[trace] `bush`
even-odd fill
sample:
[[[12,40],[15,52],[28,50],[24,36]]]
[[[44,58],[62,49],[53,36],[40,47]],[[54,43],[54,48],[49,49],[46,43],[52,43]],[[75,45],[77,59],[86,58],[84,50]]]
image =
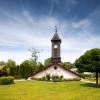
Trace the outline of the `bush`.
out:
[[[70,79],[64,79],[64,81],[80,81],[82,79],[78,78],[74,78]]]
[[[68,79],[64,79],[62,75],[61,76],[55,75],[50,76],[49,74],[41,78],[30,78],[33,80],[44,81],[53,82],[57,82],[70,81],[80,81],[82,79],[80,78],[76,78]]]
[[[50,81],[51,77],[50,78],[50,74],[47,74],[45,78],[43,76],[43,79],[47,79],[45,80]]]
[[[4,85],[13,84],[14,82],[14,77],[10,76],[6,76],[4,77],[0,77],[0,85]]]
[[[63,81],[63,76],[61,75],[62,76],[54,75],[51,77],[53,82],[58,82]]]
[[[2,69],[1,71],[0,69],[0,77],[4,76],[8,76],[8,73],[6,69]]]
[[[95,77],[94,73],[88,74],[80,73],[81,77],[84,78],[90,78]]]

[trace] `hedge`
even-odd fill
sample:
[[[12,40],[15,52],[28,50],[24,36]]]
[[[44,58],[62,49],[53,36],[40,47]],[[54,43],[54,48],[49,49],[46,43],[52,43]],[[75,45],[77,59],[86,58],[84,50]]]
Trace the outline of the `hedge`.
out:
[[[14,82],[14,77],[10,76],[3,76],[5,77],[0,77],[0,85],[4,85],[13,84]]]

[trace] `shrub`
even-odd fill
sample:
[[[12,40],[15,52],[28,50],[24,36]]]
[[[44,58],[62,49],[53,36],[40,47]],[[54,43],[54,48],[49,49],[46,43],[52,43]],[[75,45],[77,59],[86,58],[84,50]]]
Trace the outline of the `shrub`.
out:
[[[46,77],[42,77],[41,80],[42,81],[46,81],[48,79]]]
[[[62,75],[60,76],[56,75],[52,75],[52,77],[51,77],[53,82],[58,82],[63,81],[63,76]]]
[[[90,78],[95,77],[94,73],[88,74],[80,73],[81,77],[84,78]]]
[[[9,75],[8,74],[7,70],[6,69],[2,69],[1,71],[0,69],[0,77],[5,76]]]
[[[70,79],[64,79],[64,81],[80,81],[82,79],[78,78],[74,78]]]
[[[63,76],[62,74],[59,78],[62,80],[63,80]]]
[[[0,77],[0,85],[4,85],[13,84],[14,82],[14,77],[10,76],[3,76],[5,77]]]
[[[64,79],[62,75],[61,76],[55,75],[49,76],[51,75],[47,75],[41,78],[30,78],[33,80],[44,81],[53,82],[57,82],[70,81],[80,81],[82,79],[80,78],[76,78],[68,79]]]
[[[45,78],[43,79],[47,79],[45,80],[50,81],[51,77],[50,78],[50,74],[47,74]]]

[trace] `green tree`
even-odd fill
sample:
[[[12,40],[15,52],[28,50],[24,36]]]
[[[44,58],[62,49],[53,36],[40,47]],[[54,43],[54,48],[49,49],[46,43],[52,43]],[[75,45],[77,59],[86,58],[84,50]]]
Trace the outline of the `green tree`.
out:
[[[3,61],[0,61],[0,66],[5,66],[7,64]]]
[[[29,60],[25,60],[24,62],[20,64],[20,74],[21,78],[23,78],[27,79],[28,77],[32,75],[33,71],[33,69],[30,61]]]
[[[16,64],[14,60],[10,59],[9,58],[5,66],[8,70],[9,71],[9,75],[14,76],[16,75]]]
[[[40,71],[44,69],[44,65],[42,63],[38,63],[37,65],[38,71]]]
[[[63,62],[62,64],[64,68],[68,69],[75,68],[75,65],[69,62]]]
[[[10,67],[9,70],[9,75],[14,76],[15,78],[16,74],[16,66],[12,67]]]
[[[18,65],[16,65],[16,73],[15,78],[19,79],[20,77],[21,79],[20,72],[20,66]]]
[[[44,66],[48,66],[48,65],[52,64],[52,62],[51,58],[47,58],[46,60],[45,58],[44,65]]]
[[[6,62],[6,67],[9,67],[7,68],[11,67],[15,67],[16,65],[15,61],[11,59],[8,59],[7,64]]]
[[[89,72],[95,72],[96,74],[96,84],[98,87],[98,74],[100,71],[100,49],[99,48],[95,48],[90,50],[89,50],[85,52],[85,54],[80,57],[79,56],[79,60],[78,58],[75,62],[76,67],[78,68],[79,72],[86,72],[84,71]]]

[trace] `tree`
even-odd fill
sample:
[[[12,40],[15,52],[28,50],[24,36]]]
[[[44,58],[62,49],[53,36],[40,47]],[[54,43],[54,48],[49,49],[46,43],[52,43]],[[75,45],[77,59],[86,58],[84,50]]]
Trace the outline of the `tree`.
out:
[[[14,76],[15,78],[16,72],[16,64],[14,60],[10,59],[9,58],[5,66],[5,67],[9,69],[9,75]]]
[[[15,61],[11,59],[8,59],[8,60],[5,66],[9,68],[10,67],[15,67],[16,65]]]
[[[100,71],[100,49],[99,48],[95,48],[90,50],[89,50],[85,52],[85,54],[80,57],[78,57],[80,58],[75,61],[76,68],[77,67],[79,72],[86,72],[84,71],[91,72],[95,72],[96,74],[96,84],[98,87],[98,74]]]
[[[38,70],[36,71],[40,71],[44,69],[44,65],[42,63],[38,63],[37,66],[37,67]]]
[[[45,58],[44,65],[44,66],[48,66],[48,65],[52,64],[52,62],[51,58],[47,58],[46,60]]]
[[[16,73],[15,78],[21,78],[20,73],[20,66],[18,65],[16,65]]]
[[[6,63],[4,61],[0,61],[0,66],[5,66]]]
[[[8,76],[8,73],[6,69],[4,68],[2,69],[0,69],[0,77],[3,76]]]
[[[37,62],[38,56],[39,51],[34,48],[32,48],[28,50],[31,51],[32,55],[31,53],[31,59],[30,60],[34,62]]]
[[[62,64],[64,68],[68,69],[75,68],[75,65],[69,62],[63,62]]]
[[[20,64],[20,74],[21,78],[25,78],[26,79],[30,76],[31,76],[33,72],[33,67],[32,69],[31,62],[29,60],[25,60],[24,62]]]

